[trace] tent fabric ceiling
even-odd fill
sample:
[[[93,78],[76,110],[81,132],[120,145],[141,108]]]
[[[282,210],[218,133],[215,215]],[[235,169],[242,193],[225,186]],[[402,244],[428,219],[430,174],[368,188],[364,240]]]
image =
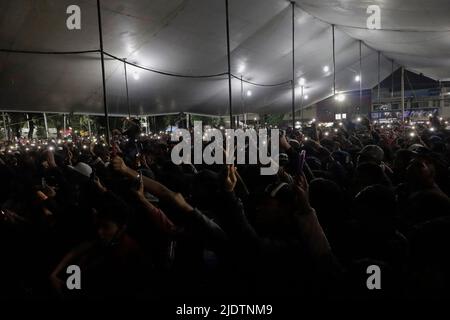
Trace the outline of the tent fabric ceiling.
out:
[[[305,105],[319,101],[332,95],[333,80],[332,67],[332,41],[331,24],[336,24],[336,90],[341,91],[358,90],[360,84],[353,79],[359,72],[359,40],[363,41],[363,58],[362,81],[363,88],[372,88],[378,82],[378,59],[377,50],[382,52],[380,70],[381,80],[391,73],[391,58],[395,63],[437,79],[448,80],[450,72],[450,22],[447,17],[450,12],[449,1],[427,1],[425,10],[423,1],[413,0],[366,1],[346,0],[296,0],[295,38],[296,78],[306,78],[305,94],[309,97]],[[227,71],[225,8],[225,0],[102,0],[104,50],[117,57],[126,58],[129,62],[170,73],[192,75],[219,74]],[[1,52],[0,57],[0,109],[5,110],[88,113],[101,115],[103,111],[100,53],[90,53],[71,55],[44,55]],[[99,49],[96,0],[0,0],[0,49],[42,51],[78,51]],[[264,84],[274,84],[288,81],[291,77],[292,32],[290,2],[283,0],[230,0],[230,29],[232,73],[249,81]],[[127,65],[131,114],[156,114],[187,112],[215,115],[228,115],[228,76],[202,79],[171,77],[146,71]],[[241,81],[232,79],[233,113],[289,112],[291,107],[291,84],[263,87],[244,83],[241,96]],[[127,108],[123,62],[106,57],[107,100],[110,113],[118,115],[127,114]],[[82,30],[71,30],[66,29],[66,8],[74,3],[81,8]],[[382,30],[366,30],[367,7],[374,3],[381,7]],[[299,107],[300,91],[296,88],[296,107]],[[325,64],[331,68],[329,72],[322,71]],[[248,90],[252,91],[251,97],[246,96]]]

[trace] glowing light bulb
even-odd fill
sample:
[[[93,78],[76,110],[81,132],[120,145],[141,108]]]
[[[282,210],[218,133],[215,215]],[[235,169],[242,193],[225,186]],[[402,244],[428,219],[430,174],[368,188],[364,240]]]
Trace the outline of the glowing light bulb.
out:
[[[360,74],[359,76],[358,74],[355,78],[355,81],[358,82],[361,80]]]
[[[323,72],[328,73],[330,69],[329,66],[324,66],[323,68]]]

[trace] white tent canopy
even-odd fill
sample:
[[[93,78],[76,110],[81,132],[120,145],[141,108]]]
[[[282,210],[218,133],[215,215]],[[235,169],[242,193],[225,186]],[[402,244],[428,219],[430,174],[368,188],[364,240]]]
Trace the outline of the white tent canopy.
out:
[[[336,91],[359,90],[359,82],[354,81],[359,72],[359,40],[363,41],[363,51],[362,88],[372,88],[378,81],[378,51],[382,52],[380,70],[381,80],[390,74],[393,59],[397,68],[401,65],[436,79],[445,80],[450,79],[450,2],[437,0],[424,2],[416,0],[363,1],[349,0],[297,0],[295,12],[295,75],[306,79],[305,93],[309,98],[305,105],[331,96],[333,84],[332,42],[331,24],[336,24]],[[164,72],[181,75],[207,75],[227,73],[225,0],[102,0],[104,51],[138,65]],[[237,77],[260,84],[285,84],[271,87],[260,86],[244,83],[244,95],[241,99],[241,82],[233,77],[233,113],[289,112],[291,107],[292,45],[291,4],[284,0],[229,0],[230,15],[231,71]],[[98,52],[68,55],[58,55],[0,52],[0,109],[13,111],[66,112],[103,114],[102,86],[100,56]],[[99,50],[99,43],[96,0],[0,0],[0,49],[35,51],[74,51]],[[199,79],[168,76],[140,69],[129,65],[127,69],[132,114],[158,114],[182,112],[216,115],[226,115],[228,111],[228,86],[227,75]],[[127,114],[124,63],[106,56],[106,74],[107,106],[111,114]],[[366,30],[367,7],[373,3],[381,7],[381,30]],[[81,30],[68,30],[66,26],[66,7],[76,4],[81,8]],[[296,107],[299,108],[300,90],[296,90]],[[329,72],[324,73],[323,66],[329,66]]]

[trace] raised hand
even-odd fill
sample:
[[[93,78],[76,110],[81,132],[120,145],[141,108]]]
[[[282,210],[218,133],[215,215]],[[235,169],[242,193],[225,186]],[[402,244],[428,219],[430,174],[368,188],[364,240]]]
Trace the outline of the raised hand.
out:
[[[127,173],[129,168],[126,165],[122,158],[118,156],[115,156],[111,161],[111,165],[113,169],[123,174],[125,174]]]
[[[307,214],[313,211],[313,208],[310,206],[309,199],[308,191],[309,187],[307,180],[303,172],[301,175],[297,175],[295,179],[295,182],[294,189],[296,193],[296,202],[295,200],[297,210],[295,211],[298,213],[304,215],[302,214]]]
[[[236,168],[234,165],[230,165],[228,166],[227,167],[227,175],[225,179],[224,186],[225,190],[228,192],[233,192],[236,185],[238,179],[237,176]]]

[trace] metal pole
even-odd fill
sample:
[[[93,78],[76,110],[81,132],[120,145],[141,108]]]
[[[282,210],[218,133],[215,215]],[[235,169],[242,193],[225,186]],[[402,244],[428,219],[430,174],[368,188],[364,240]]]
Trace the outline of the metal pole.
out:
[[[244,116],[244,122],[246,125],[245,121],[244,104],[244,92],[243,81],[243,77],[242,74],[240,79],[241,83],[241,103],[242,113]]]
[[[225,0],[226,12],[226,25],[227,47],[227,51],[228,71],[228,75],[229,97],[229,110],[230,128],[234,128],[233,118],[232,105],[232,90],[231,69],[231,62],[230,43],[229,22],[229,1]]]
[[[93,136],[92,135],[91,126],[91,121],[89,115],[87,117],[88,122],[87,120],[88,124],[88,129],[89,137]]]
[[[301,116],[302,128],[303,126],[304,119],[303,108],[304,90],[304,86],[302,84],[301,89],[301,97],[300,106]]]
[[[391,98],[395,97],[394,96],[394,60],[392,60],[391,63]]]
[[[360,59],[359,76],[360,83],[359,83],[360,107],[360,113],[362,110],[362,40],[360,40],[359,43],[359,55]]]
[[[105,69],[104,60],[103,39],[102,28],[101,11],[100,0],[97,0],[98,22],[99,31],[99,35],[101,59],[102,78],[103,90],[103,97],[104,111],[106,123],[106,139],[109,144],[110,142],[110,134],[109,117],[107,105],[106,90],[106,86]]]
[[[66,116],[67,115],[63,114],[63,138],[65,137],[66,129]]]
[[[9,140],[9,134],[7,128],[6,119],[5,112],[2,112],[3,120],[3,125],[5,133],[5,137],[4,135],[5,141],[7,141]]]
[[[126,58],[124,58],[124,68],[125,76],[126,94],[127,103],[128,113],[128,117],[131,118],[131,113],[129,97],[128,79],[127,74],[127,67]]]
[[[295,2],[291,0],[292,12],[292,128],[295,129]]]
[[[333,23],[332,28],[332,39],[333,63],[333,95],[336,95],[336,63],[335,44],[335,26]]]
[[[44,115],[44,121],[46,136],[47,140],[49,138],[49,134],[48,127],[47,117],[46,113],[42,114]]]
[[[401,98],[402,116],[402,120],[404,124],[404,120],[405,104],[405,91],[404,72],[404,68],[402,65],[401,72]]]
[[[379,105],[380,103],[380,88],[381,82],[380,84],[381,80],[380,71],[381,66],[380,64],[381,54],[382,53],[378,52],[378,84],[377,101]]]

